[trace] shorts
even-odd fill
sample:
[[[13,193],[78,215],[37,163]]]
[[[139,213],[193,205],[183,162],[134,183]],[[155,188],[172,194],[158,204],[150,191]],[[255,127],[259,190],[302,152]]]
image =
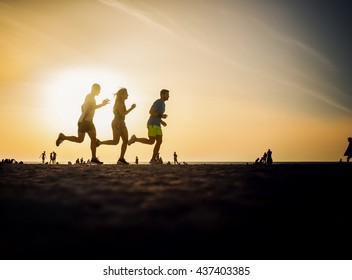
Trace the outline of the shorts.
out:
[[[125,121],[121,120],[119,120],[113,119],[113,120],[111,124],[112,129],[118,129],[116,130],[120,132],[121,133],[125,128],[126,130],[126,126]]]
[[[162,130],[160,126],[154,125],[147,125],[148,131],[148,136],[151,137],[162,136]]]
[[[84,121],[82,122],[78,122],[78,132],[84,133],[94,130],[95,132],[95,127],[93,123],[94,122]]]

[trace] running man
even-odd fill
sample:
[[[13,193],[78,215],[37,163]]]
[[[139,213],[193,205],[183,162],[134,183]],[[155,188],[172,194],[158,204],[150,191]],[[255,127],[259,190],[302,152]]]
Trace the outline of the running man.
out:
[[[167,114],[164,114],[165,110],[165,103],[169,98],[169,91],[163,88],[160,92],[160,99],[156,100],[153,104],[149,112],[150,116],[147,123],[148,133],[148,138],[137,138],[134,134],[128,142],[128,145],[138,142],[145,144],[153,145],[155,143],[152,156],[149,164],[157,164],[157,157],[159,153],[160,147],[162,143],[162,132],[161,125],[165,126],[167,125],[162,119],[167,119]]]
[[[84,103],[81,107],[82,114],[81,115],[78,122],[78,136],[66,136],[62,133],[60,133],[56,141],[56,146],[58,146],[65,140],[78,143],[82,143],[84,140],[86,132],[91,140],[91,145],[90,145],[92,157],[91,162],[98,164],[103,164],[96,156],[96,146],[97,142],[96,135],[96,130],[93,121],[95,110],[104,106],[109,103],[109,99],[105,99],[102,103],[97,105],[96,102],[95,97],[99,95],[101,88],[99,84],[95,83],[92,86],[91,91],[86,97]]]
[[[122,142],[120,156],[117,162],[119,164],[123,164],[127,165],[129,164],[124,157],[126,152],[128,141],[128,130],[125,123],[125,116],[135,108],[137,104],[132,104],[132,106],[127,110],[125,105],[125,101],[128,97],[128,92],[126,88],[120,88],[115,95],[115,103],[113,108],[114,118],[111,125],[112,126],[113,138],[112,140],[108,140],[102,141],[97,140],[97,146],[104,145],[117,145],[119,142],[121,136]]]

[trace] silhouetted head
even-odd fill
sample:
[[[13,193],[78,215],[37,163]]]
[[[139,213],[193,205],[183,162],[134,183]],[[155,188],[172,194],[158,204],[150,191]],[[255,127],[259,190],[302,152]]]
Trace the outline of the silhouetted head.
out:
[[[116,99],[123,100],[127,99],[128,97],[128,92],[126,88],[120,88],[115,94]]]
[[[348,142],[352,142],[352,137],[349,137],[348,140]]]
[[[92,85],[91,91],[93,94],[98,95],[100,92],[101,88],[99,84],[95,83]]]
[[[165,89],[163,89],[160,91],[160,95],[161,99],[165,101],[169,99],[169,90]]]

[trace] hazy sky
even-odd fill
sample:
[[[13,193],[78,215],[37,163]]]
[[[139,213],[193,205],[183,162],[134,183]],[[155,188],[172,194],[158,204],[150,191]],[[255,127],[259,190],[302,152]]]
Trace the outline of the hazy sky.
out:
[[[242,1],[209,0],[175,1],[158,0],[148,1],[89,0],[67,1],[14,0],[0,2],[0,115],[1,119],[0,158],[14,158],[18,160],[38,160],[41,152],[58,152],[58,160],[64,162],[82,157],[87,160],[90,156],[88,135],[82,145],[65,141],[58,149],[54,144],[59,132],[76,136],[81,104],[95,82],[101,84],[101,93],[97,98],[98,103],[108,97],[112,103],[96,111],[95,120],[98,138],[104,140],[113,138],[111,129],[113,94],[121,87],[126,87],[130,94],[125,106],[136,103],[138,107],[125,117],[129,133],[142,137],[147,136],[146,124],[150,106],[157,99],[162,88],[170,89],[170,98],[166,105],[167,120],[161,154],[164,160],[171,160],[174,150],[178,153],[180,161],[253,161],[270,148],[273,152],[273,161],[339,161],[348,145],[347,137],[352,136],[352,97],[351,86],[352,60],[351,55],[352,39],[349,1],[276,1],[272,0]],[[133,161],[136,155],[142,160],[150,160],[152,147],[136,143],[127,149],[126,160]],[[111,162],[118,160],[120,145],[99,147],[97,154],[102,161]]]

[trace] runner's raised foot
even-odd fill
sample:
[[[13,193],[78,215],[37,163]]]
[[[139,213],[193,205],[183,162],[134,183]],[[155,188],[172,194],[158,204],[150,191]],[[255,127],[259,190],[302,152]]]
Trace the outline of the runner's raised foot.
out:
[[[134,143],[135,143],[135,142],[137,138],[135,135],[132,135],[129,141],[128,142],[128,146],[129,146]]]
[[[62,143],[64,139],[63,140],[64,134],[62,133],[60,133],[56,141],[56,146],[58,146]]]

